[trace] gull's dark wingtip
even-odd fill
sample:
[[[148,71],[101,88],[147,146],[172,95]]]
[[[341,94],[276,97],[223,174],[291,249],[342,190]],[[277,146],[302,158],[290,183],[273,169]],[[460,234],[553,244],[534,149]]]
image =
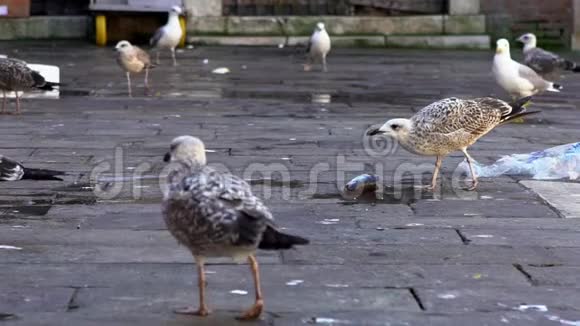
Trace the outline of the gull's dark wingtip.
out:
[[[308,239],[298,236],[283,233],[270,226],[268,226],[266,230],[262,235],[262,239],[259,244],[258,248],[264,250],[270,250],[291,249],[295,245],[306,245],[310,243]]]

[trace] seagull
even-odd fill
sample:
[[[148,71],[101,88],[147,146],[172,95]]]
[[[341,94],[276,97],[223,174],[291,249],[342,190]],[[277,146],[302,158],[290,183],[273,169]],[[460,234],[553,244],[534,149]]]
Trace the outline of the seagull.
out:
[[[155,48],[157,48],[156,55],[156,63],[160,65],[159,56],[159,50],[163,48],[170,49],[173,61],[173,66],[177,65],[175,54],[175,49],[178,45],[182,37],[183,33],[179,19],[179,15],[182,14],[182,9],[178,6],[173,6],[169,14],[167,23],[158,29],[150,40],[150,45]]]
[[[188,248],[194,256],[197,265],[199,294],[199,309],[187,308],[174,311],[177,313],[207,316],[210,312],[205,302],[205,285],[204,262],[206,257],[230,257],[237,261],[247,260],[251,268],[255,286],[255,304],[238,319],[249,320],[258,318],[262,311],[264,302],[261,291],[258,264],[255,255],[256,249],[272,250],[289,249],[296,245],[304,245],[309,243],[308,239],[283,233],[275,225],[271,212],[258,197],[254,196],[248,183],[234,175],[220,172],[206,165],[205,148],[201,140],[191,136],[179,136],[170,143],[170,150],[164,157],[164,162],[171,162],[167,179],[168,189],[164,192],[163,207],[163,216],[168,229],[178,242]]]
[[[144,80],[145,86],[145,93],[147,94],[149,90],[148,78],[149,70],[154,67],[151,63],[149,55],[144,51],[138,47],[130,44],[128,41],[124,40],[117,43],[115,49],[117,52],[117,62],[122,69],[125,70],[128,84],[128,93],[129,97],[132,97],[131,79],[130,74],[133,73],[138,73],[145,69],[145,76]]]
[[[496,53],[494,57],[492,71],[497,83],[515,99],[531,96],[544,91],[558,92],[563,86],[545,80],[529,67],[521,64],[511,59],[510,54],[510,47],[509,42],[505,39],[498,39],[497,44]]]
[[[556,54],[545,50],[536,46],[536,36],[532,33],[527,33],[520,36],[520,37],[516,40],[524,44],[523,52],[524,56],[524,63],[529,67],[542,76],[544,79],[552,81],[559,80],[563,71],[580,72],[580,67],[576,63],[561,57]]]
[[[35,71],[28,67],[26,62],[18,59],[10,58],[0,58],[0,90],[2,90],[3,98],[2,109],[1,113],[6,113],[6,92],[14,91],[16,98],[16,114],[20,114],[20,96],[18,92],[21,91],[36,89],[43,90],[51,90],[56,86],[60,85],[57,83],[47,82],[43,76],[39,72]]]
[[[309,41],[308,46],[306,51],[307,55],[307,62],[304,67],[304,71],[310,71],[312,63],[318,61],[322,63],[324,72],[327,72],[326,57],[329,52],[331,48],[331,41],[329,36],[325,28],[324,22],[318,22],[316,27]]]
[[[2,155],[0,155],[0,181],[16,181],[24,179],[41,180],[63,180],[57,177],[67,174],[60,171],[40,169],[27,168],[17,161]]]
[[[480,138],[499,125],[519,117],[538,112],[526,112],[525,106],[532,97],[522,98],[510,104],[495,98],[486,97],[469,100],[464,100],[456,98],[447,98],[433,103],[423,108],[409,119],[390,119],[380,127],[371,129],[367,132],[367,136],[386,135],[396,139],[402,147],[412,153],[427,156],[437,156],[431,184],[426,188],[432,191],[436,188],[437,177],[443,158],[452,152],[459,150],[464,154],[469,165],[473,183],[467,190],[473,190],[477,187],[478,181],[473,169],[472,160],[466,149],[472,145]]]

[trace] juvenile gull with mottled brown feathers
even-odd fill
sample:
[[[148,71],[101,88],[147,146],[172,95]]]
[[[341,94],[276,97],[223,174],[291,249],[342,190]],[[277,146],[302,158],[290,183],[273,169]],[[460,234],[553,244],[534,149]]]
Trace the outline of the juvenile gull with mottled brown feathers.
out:
[[[169,231],[179,242],[190,250],[194,257],[198,268],[199,309],[186,308],[175,312],[203,316],[210,314],[205,302],[205,286],[204,261],[206,257],[231,257],[238,261],[248,259],[254,279],[256,296],[255,303],[240,319],[257,319],[262,312],[263,304],[258,266],[255,254],[256,249],[274,250],[289,249],[296,245],[303,245],[309,243],[305,238],[281,233],[275,225],[271,213],[261,200],[253,194],[249,185],[242,179],[231,174],[220,172],[206,165],[205,148],[203,142],[197,138],[189,136],[182,136],[174,139],[164,160],[172,164],[168,178],[168,188],[163,199],[163,216]]]
[[[382,134],[392,137],[398,141],[400,145],[408,151],[416,154],[428,156],[437,156],[431,184],[428,188],[434,190],[436,186],[437,175],[443,158],[450,153],[459,150],[463,152],[469,164],[473,182],[470,190],[475,189],[478,182],[472,166],[472,159],[466,150],[480,138],[499,125],[515,118],[537,112],[526,112],[524,105],[529,101],[530,97],[524,98],[510,104],[498,99],[486,97],[469,100],[464,100],[456,98],[449,98],[438,101],[426,106],[409,119],[393,119],[389,120],[379,128],[371,129],[366,133],[371,136]]]
[[[47,90],[52,90],[54,86],[58,86],[58,83],[47,82],[44,77],[37,72],[28,67],[26,62],[18,59],[10,58],[0,58],[0,89],[3,95],[2,113],[5,113],[6,105],[6,92],[14,91],[16,98],[16,113],[20,115],[20,96],[18,92],[34,89]]]
[[[117,62],[119,65],[126,73],[128,88],[128,93],[129,97],[132,97],[131,77],[130,73],[139,73],[144,70],[145,74],[144,82],[145,86],[145,94],[148,94],[149,88],[148,77],[149,71],[153,66],[151,63],[150,56],[143,50],[136,46],[131,45],[128,41],[124,40],[117,43],[115,49],[117,52]]]

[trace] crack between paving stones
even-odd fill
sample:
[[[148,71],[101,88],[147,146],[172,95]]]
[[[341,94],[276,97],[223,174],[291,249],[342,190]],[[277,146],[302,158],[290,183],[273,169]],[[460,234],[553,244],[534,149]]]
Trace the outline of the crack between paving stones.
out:
[[[469,245],[471,241],[471,240],[466,237],[459,229],[455,229],[455,231],[460,238],[463,244],[465,245]]]
[[[415,289],[411,287],[412,288],[408,288],[409,291],[413,298],[416,302],[421,311],[426,311],[426,309],[416,290]]]
[[[532,286],[538,286],[539,284],[539,282],[533,278],[533,276],[527,272],[521,264],[516,264],[518,263],[514,264],[513,263],[513,267],[523,275]]]

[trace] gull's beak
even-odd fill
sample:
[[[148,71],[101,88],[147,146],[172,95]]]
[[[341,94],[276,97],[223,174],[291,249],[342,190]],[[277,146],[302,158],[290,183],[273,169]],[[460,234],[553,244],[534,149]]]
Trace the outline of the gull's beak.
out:
[[[523,36],[521,36],[517,38],[516,41],[519,42],[524,43]]]
[[[373,136],[383,134],[385,134],[386,133],[378,128],[373,128],[369,130],[368,130],[366,134],[368,136]]]
[[[500,54],[504,51],[499,47],[497,47],[496,50],[496,54]]]
[[[169,162],[171,158],[171,156],[169,152],[165,154],[163,160],[165,162]]]

